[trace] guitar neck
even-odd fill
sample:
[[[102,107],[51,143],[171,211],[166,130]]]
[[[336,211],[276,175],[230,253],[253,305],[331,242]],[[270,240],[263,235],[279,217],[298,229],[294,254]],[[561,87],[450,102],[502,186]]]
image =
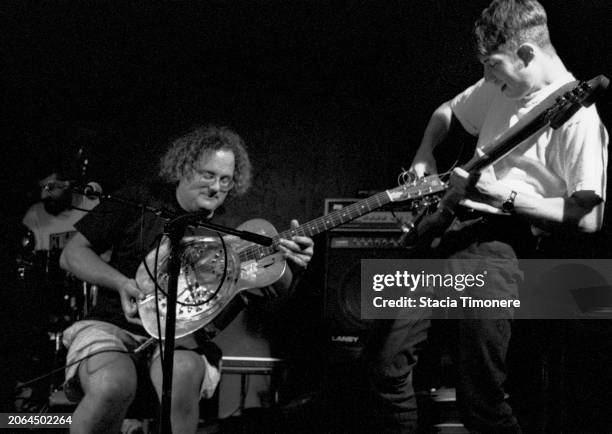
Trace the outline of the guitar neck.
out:
[[[551,125],[545,113],[543,113],[528,123],[512,129],[495,144],[489,147],[485,154],[465,165],[464,169],[471,173],[475,173],[496,162],[510,152],[525,140],[537,132]]]
[[[321,217],[315,219],[294,228],[284,231],[273,237],[273,245],[269,247],[254,245],[243,250],[239,254],[241,261],[252,260],[257,260],[276,252],[280,237],[289,239],[293,236],[297,235],[310,237],[334,228],[348,222],[377,209],[391,202],[391,197],[387,191],[383,191],[366,199],[360,201]]]
[[[464,166],[465,170],[471,173],[475,173],[496,162],[537,132],[549,127],[557,129],[569,119],[582,107],[587,107],[592,104],[603,91],[607,88],[609,81],[605,76],[601,75],[587,82],[572,81],[563,85],[554,91],[510,128],[495,142],[486,147],[485,154]]]

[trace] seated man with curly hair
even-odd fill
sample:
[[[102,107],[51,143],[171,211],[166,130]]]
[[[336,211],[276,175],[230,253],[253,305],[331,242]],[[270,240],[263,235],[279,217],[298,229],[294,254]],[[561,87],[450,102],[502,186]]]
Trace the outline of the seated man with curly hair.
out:
[[[137,303],[145,295],[135,279],[140,262],[154,247],[158,236],[164,230],[164,220],[155,214],[133,206],[111,201],[103,201],[94,211],[75,225],[78,232],[63,251],[61,265],[82,279],[101,285],[97,305],[86,320],[77,322],[64,332],[64,342],[68,348],[68,364],[102,349],[111,351],[100,352],[67,369],[65,389],[68,398],[80,402],[72,418],[71,432],[118,432],[130,404],[134,401],[137,390],[151,384],[161,398],[162,371],[158,350],[143,356],[129,353],[149,338],[139,322]],[[193,212],[208,214],[209,219],[230,195],[243,195],[250,186],[251,166],[243,141],[236,133],[227,128],[209,126],[197,128],[174,141],[161,161],[160,178],[148,184],[118,192],[116,196],[159,209],[165,209],[177,215]],[[177,340],[174,361],[171,418],[173,433],[192,433],[196,431],[199,418],[199,398],[211,396],[219,380],[220,349],[194,333]],[[307,237],[295,236],[291,239],[281,239],[279,248],[292,266],[305,267],[313,254],[313,241]],[[285,273],[275,285],[286,289],[292,280],[291,268],[286,267]],[[102,261],[98,255],[112,247],[112,256],[109,263]]]

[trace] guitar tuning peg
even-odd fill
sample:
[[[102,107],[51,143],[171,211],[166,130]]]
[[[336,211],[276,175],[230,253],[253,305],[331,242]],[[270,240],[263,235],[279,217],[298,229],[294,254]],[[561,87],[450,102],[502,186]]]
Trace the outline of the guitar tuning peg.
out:
[[[567,97],[570,102],[575,103],[580,103],[580,96],[576,93],[578,92],[571,92]]]
[[[398,183],[399,185],[403,185],[414,184],[417,178],[415,174],[409,171],[402,168],[402,171],[398,177]]]

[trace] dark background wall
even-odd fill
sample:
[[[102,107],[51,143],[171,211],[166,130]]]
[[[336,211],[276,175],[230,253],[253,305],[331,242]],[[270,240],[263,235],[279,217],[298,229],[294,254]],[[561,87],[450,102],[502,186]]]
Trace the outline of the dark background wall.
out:
[[[353,197],[358,190],[374,190],[392,187],[401,166],[407,167],[429,115],[437,105],[480,77],[482,71],[471,50],[471,24],[488,1],[459,2],[453,1],[277,1],[160,1],[146,2],[76,1],[12,2],[2,7],[6,120],[4,180],[15,205],[8,211],[20,215],[34,198],[26,195],[47,157],[45,150],[56,147],[73,156],[81,143],[89,149],[89,178],[99,181],[107,191],[150,174],[169,139],[194,123],[213,122],[229,125],[245,137],[257,171],[252,194],[235,207],[237,222],[253,216],[264,216],[280,227],[286,227],[291,216],[306,220],[321,214],[324,197]],[[549,8],[552,38],[570,69],[581,79],[610,71],[608,26],[612,13],[606,1],[559,2]],[[598,105],[605,119],[611,119],[609,98]]]
[[[438,105],[481,77],[482,70],[472,51],[471,25],[488,0],[370,1],[359,0],[149,1],[58,0],[54,1],[5,1],[0,8],[3,83],[5,87],[2,143],[3,245],[9,247],[25,209],[39,197],[34,185],[53,149],[70,160],[83,145],[89,156],[88,179],[99,181],[107,192],[152,174],[169,139],[196,123],[212,122],[231,126],[245,137],[256,170],[252,193],[228,207],[234,224],[253,217],[264,217],[283,230],[291,218],[310,219],[321,215],[325,197],[353,197],[361,190],[378,190],[393,187],[401,167],[408,167],[429,116]],[[585,80],[601,73],[612,76],[609,25],[612,13],[608,0],[542,2],[548,9],[552,40],[569,69]],[[612,106],[609,94],[597,105],[608,127],[612,126]],[[596,254],[608,256],[609,224],[596,244]],[[10,263],[12,251],[7,247],[1,255]]]

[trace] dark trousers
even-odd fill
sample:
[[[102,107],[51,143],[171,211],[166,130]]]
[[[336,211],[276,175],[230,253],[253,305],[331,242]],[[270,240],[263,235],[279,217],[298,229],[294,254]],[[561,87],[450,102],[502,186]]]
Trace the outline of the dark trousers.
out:
[[[415,310],[413,317],[401,319],[376,321],[367,336],[363,357],[365,379],[369,386],[366,400],[367,408],[362,417],[355,418],[362,421],[360,432],[413,433],[417,428],[417,401],[412,381],[414,368],[417,362],[418,354],[427,337],[427,333],[430,326],[430,312],[426,309]]]
[[[457,373],[457,397],[463,423],[472,433],[520,433],[521,429],[506,398],[505,385],[507,374],[506,360],[511,334],[512,310],[495,312],[492,316],[483,317],[481,312],[463,309],[456,320],[445,320],[452,329],[450,346]],[[438,248],[438,255],[448,258],[448,271],[454,273],[470,273],[476,270],[488,270],[488,284],[481,291],[469,294],[478,298],[489,299],[516,298],[522,279],[522,273],[518,266],[516,246],[525,247],[528,242],[522,242],[523,230],[510,219],[497,220],[478,219],[472,222],[460,223],[444,236]],[[461,262],[467,260],[472,263]]]
[[[507,319],[489,319],[483,320],[464,319],[448,322],[453,329],[451,336],[451,348],[453,360],[457,368],[457,398],[463,421],[470,432],[494,433],[516,433],[521,432],[516,419],[506,397],[504,385],[507,378],[506,359],[511,333],[511,322]]]

